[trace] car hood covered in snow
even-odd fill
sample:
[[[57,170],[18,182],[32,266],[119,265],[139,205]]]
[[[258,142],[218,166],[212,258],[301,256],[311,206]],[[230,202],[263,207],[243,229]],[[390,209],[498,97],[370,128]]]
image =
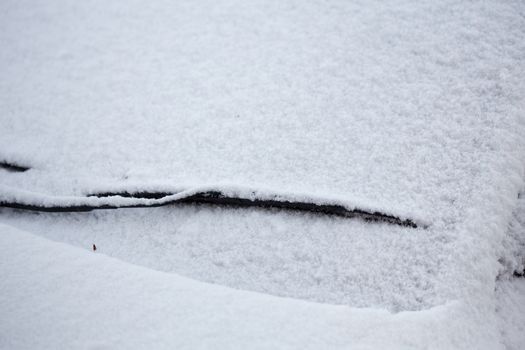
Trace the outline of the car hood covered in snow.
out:
[[[48,346],[91,347],[68,335],[80,327],[95,327],[112,295],[118,299],[112,307],[124,314],[108,326],[114,333],[103,333],[99,344],[126,347],[111,337],[127,337],[126,307],[136,296],[144,306],[133,305],[129,318],[149,317],[165,325],[160,330],[130,331],[142,348],[158,336],[163,340],[155,345],[197,347],[215,341],[223,347],[363,347],[499,348],[506,342],[496,317],[496,281],[523,267],[519,257],[521,230],[508,226],[519,205],[525,162],[525,8],[520,1],[408,1],[395,4],[353,1],[299,2],[186,1],[74,2],[3,1],[0,5],[0,164],[0,205],[23,208],[155,206],[198,195],[235,199],[250,203],[271,202],[263,208],[182,205],[79,213],[35,213],[8,208],[0,209],[3,283],[0,299],[1,318],[0,344],[31,348],[41,340]],[[284,203],[341,208],[361,215],[324,216],[329,210],[287,211]],[[44,240],[35,235],[90,249],[148,269],[138,267]],[[103,297],[87,300],[70,285],[92,287],[95,282]],[[220,327],[214,318],[218,312],[224,322],[261,324],[241,327],[240,334]],[[176,316],[162,312],[164,302],[174,314],[180,305],[169,302],[170,296],[192,304]],[[47,320],[71,317],[62,336]],[[332,335],[335,339],[311,343],[312,329]],[[82,307],[66,310],[51,311],[62,302],[72,303],[80,297]],[[237,291],[184,279],[177,274],[247,291]],[[120,273],[130,274],[119,284],[104,285]],[[161,294],[151,286],[136,286],[143,280],[164,286]],[[169,336],[168,326],[192,331]],[[364,335],[375,330],[382,341],[374,342]],[[23,337],[38,330],[50,337]],[[289,335],[279,328],[290,319]],[[248,346],[247,334],[259,336]],[[272,307],[288,309],[274,316]],[[300,317],[324,319],[314,324]],[[406,333],[407,324],[421,330]],[[84,308],[95,310],[83,317]]]

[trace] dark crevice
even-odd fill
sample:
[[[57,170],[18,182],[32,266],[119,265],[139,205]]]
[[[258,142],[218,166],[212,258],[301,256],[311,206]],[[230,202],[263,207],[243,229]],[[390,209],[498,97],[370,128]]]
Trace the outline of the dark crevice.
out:
[[[89,194],[88,197],[98,197],[100,198],[105,197],[122,196],[120,197],[130,198],[153,199],[160,199],[167,196],[171,195],[174,193],[162,192],[147,192],[141,191],[143,192],[105,192],[101,193]]]
[[[378,212],[369,212],[357,209],[350,210],[341,205],[319,204],[308,202],[280,201],[276,200],[263,200],[257,199],[253,200],[244,198],[232,197],[228,197],[216,191],[200,193],[188,197],[182,198],[179,202],[188,203],[201,203],[244,207],[251,207],[274,208],[317,213],[346,217],[350,218],[355,217],[361,218],[367,221],[379,222],[383,222],[416,228],[418,227],[414,222],[408,219],[404,220],[394,216],[385,214]]]
[[[271,209],[282,209],[331,215],[349,218],[361,218],[368,222],[383,222],[408,227],[417,228],[418,226],[415,222],[409,219],[402,219],[395,216],[373,211],[375,212],[356,209],[350,210],[341,205],[323,204],[319,204],[308,202],[289,201],[283,200],[250,199],[228,196],[218,191],[211,191],[198,193],[185,197],[159,203],[120,205],[91,205],[53,206],[44,206],[13,202],[0,202],[0,206],[17,209],[48,212],[82,212],[103,209],[134,208],[155,207],[178,204],[200,204],[215,205],[231,207],[255,207]],[[134,193],[128,192],[113,193],[107,192],[99,194],[92,194],[88,196],[102,197],[123,196],[121,197],[159,199],[172,194],[163,192],[138,192]]]
[[[24,172],[30,169],[29,167],[24,166],[17,164],[12,163],[3,161],[0,161],[0,168],[11,172]]]

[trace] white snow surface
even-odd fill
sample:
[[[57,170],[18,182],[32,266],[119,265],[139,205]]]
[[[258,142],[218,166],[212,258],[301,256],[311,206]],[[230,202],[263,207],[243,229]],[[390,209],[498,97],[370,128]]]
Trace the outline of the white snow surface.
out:
[[[458,1],[167,1],[0,1],[0,160],[32,167],[21,174],[0,169],[0,201],[17,200],[44,205],[67,203],[144,203],[150,200],[83,198],[84,194],[115,189],[173,191],[175,196],[207,189],[219,189],[243,197],[299,199],[381,211],[429,224],[417,229],[301,213],[272,210],[183,206],[69,214],[33,214],[7,209],[0,210],[1,229],[0,346],[6,348],[48,348],[131,347],[305,348],[381,348],[496,349],[515,346],[519,328],[507,325],[524,320],[505,300],[519,300],[520,284],[502,284],[523,261],[523,202],[516,199],[525,179],[525,2],[516,0]],[[178,275],[237,288],[241,291],[190,280]],[[97,253],[84,251],[97,243]]]
[[[496,292],[497,300],[497,312],[505,348],[509,350],[517,350],[522,349],[525,342],[525,278],[519,278],[517,279],[507,279],[503,280],[498,283]]]
[[[95,242],[98,252],[160,271],[173,272],[200,280],[250,290],[320,302],[366,307],[381,307],[392,311],[419,310],[441,304],[452,299],[448,284],[440,282],[443,274],[458,269],[447,257],[453,237],[443,232],[323,216],[254,209],[236,209],[182,206],[176,207],[98,211],[90,213],[77,213],[37,214],[6,210],[0,211],[0,221],[56,241],[66,242],[87,249]]]
[[[0,237],[2,281],[0,285],[0,349],[174,349],[272,349],[279,348],[302,349],[424,349],[484,348],[487,344],[472,336],[460,303],[450,303],[424,311],[392,314],[382,310],[349,308],[344,306],[323,305],[230,289],[198,282],[172,274],[161,273],[127,264],[115,259],[62,244],[49,241],[5,225],[0,225]]]
[[[502,138],[515,145],[521,135],[524,85],[525,24],[522,1],[408,1],[389,3],[374,1],[250,1],[133,1],[125,2],[92,0],[77,2],[55,0],[43,2],[5,0],[0,5],[0,119],[2,127],[0,158],[34,167],[24,174],[2,174],[2,183],[13,188],[56,195],[77,195],[96,190],[98,186],[157,183],[188,188],[196,186],[239,186],[321,196],[338,196],[353,205],[370,206],[421,217],[435,216],[453,219],[477,189],[473,180],[485,169],[493,169],[499,153],[505,151],[498,141]]]

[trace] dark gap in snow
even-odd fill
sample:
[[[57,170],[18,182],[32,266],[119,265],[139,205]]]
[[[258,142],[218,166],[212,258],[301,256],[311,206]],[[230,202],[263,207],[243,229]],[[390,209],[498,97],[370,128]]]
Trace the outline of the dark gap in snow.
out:
[[[0,168],[12,172],[24,172],[30,169],[29,167],[24,166],[17,164],[16,164],[9,162],[4,161],[0,161]]]
[[[518,278],[522,278],[525,277],[525,270],[520,271],[522,272],[518,271],[514,271],[513,276]]]
[[[189,196],[159,203],[155,202],[146,204],[114,205],[103,204],[96,205],[45,206],[41,205],[13,202],[0,202],[0,206],[26,210],[50,212],[78,212],[102,209],[134,208],[149,207],[156,207],[174,204],[200,204],[215,205],[233,207],[255,207],[271,209],[282,209],[307,212],[351,218],[361,218],[368,222],[383,222],[408,227],[417,228],[418,226],[415,222],[409,219],[405,219],[375,211],[371,212],[359,209],[348,209],[341,205],[329,204],[318,204],[310,202],[289,201],[283,200],[251,199],[228,196],[219,191],[209,191],[194,194]],[[88,196],[105,197],[119,196],[133,198],[142,198],[159,199],[171,194],[162,192],[112,193],[107,192],[100,194],[92,194]]]
[[[352,218],[353,217],[361,218],[367,221],[378,222],[384,222],[417,228],[417,224],[409,219],[404,220],[394,216],[378,212],[368,212],[363,210],[357,209],[350,210],[341,205],[319,204],[308,202],[297,202],[272,200],[250,199],[224,196],[221,192],[214,191],[197,194],[187,197],[181,199],[180,202],[193,203],[201,203],[232,206],[249,207],[275,208],[311,212]]]
[[[88,197],[106,197],[119,196],[127,198],[133,198],[156,199],[160,199],[167,196],[171,195],[174,193],[162,192],[146,192],[142,191],[144,192],[132,192],[134,193],[126,192],[114,192],[116,193],[109,192],[90,194],[89,193]]]

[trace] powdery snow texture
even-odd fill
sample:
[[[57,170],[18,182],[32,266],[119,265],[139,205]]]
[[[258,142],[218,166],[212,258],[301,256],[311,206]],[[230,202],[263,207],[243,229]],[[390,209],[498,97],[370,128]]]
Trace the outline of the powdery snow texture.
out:
[[[223,189],[238,193],[332,201],[426,221],[428,229],[412,229],[273,211],[178,207],[71,215],[29,215],[2,209],[1,220],[35,234],[85,247],[96,237],[104,253],[143,266],[246,289],[346,305],[340,307],[309,304],[197,284],[169,274],[145,270],[3,227],[2,282],[2,324],[16,336],[0,338],[16,347],[32,347],[38,340],[86,347],[94,333],[102,334],[104,344],[165,342],[182,346],[184,339],[213,339],[225,347],[241,347],[255,334],[251,345],[333,347],[360,344],[370,347],[502,348],[505,344],[497,316],[496,277],[508,276],[519,263],[520,242],[508,230],[524,178],[525,155],[525,9],[523,1],[338,1],[322,2],[282,1],[128,1],[124,3],[93,0],[77,2],[54,0],[43,2],[6,0],[0,3],[0,159],[33,167],[22,174],[0,170],[0,198],[44,202],[76,200],[87,193],[114,189],[175,188],[189,192],[201,188]],[[91,308],[94,319],[108,322],[86,323],[94,332],[77,334],[81,321],[59,328],[49,321],[74,320]],[[383,311],[360,310],[354,319],[352,306],[379,307],[401,312],[393,316]],[[165,297],[187,289],[191,304]],[[172,324],[189,336],[174,338]],[[129,334],[118,338],[118,331],[131,326]],[[279,289],[279,280],[290,278],[290,284]],[[346,284],[340,277],[352,277],[356,284]],[[287,309],[298,305],[300,316]],[[280,233],[290,241],[279,244]],[[57,289],[58,281],[71,281]],[[191,263],[191,251],[199,258]]]
[[[0,255],[2,281],[0,288],[0,348],[5,349],[94,349],[210,349],[266,349],[279,348],[302,349],[344,349],[348,348],[371,349],[434,349],[478,347],[479,340],[467,335],[461,313],[461,305],[454,303],[420,312],[405,312],[393,314],[381,310],[363,309],[317,304],[240,291],[197,282],[171,274],[156,272],[131,265],[97,254],[40,238],[1,224],[0,229],[0,247],[5,253]]]
[[[1,5],[0,40],[3,49],[0,55],[0,116],[1,120],[0,157],[25,163],[35,169],[22,174],[2,173],[2,185],[54,195],[84,194],[100,186],[155,182],[186,188],[197,186],[242,186],[318,196],[336,196],[354,205],[377,207],[403,215],[457,219],[457,211],[467,205],[475,178],[485,169],[492,169],[501,149],[500,137],[517,144],[523,107],[523,82],[524,23],[521,2],[410,1],[399,3],[333,1],[305,3],[301,1],[257,2],[228,1],[152,2],[133,0],[125,4],[96,0],[71,3],[59,0],[40,3],[29,1],[3,1]]]

